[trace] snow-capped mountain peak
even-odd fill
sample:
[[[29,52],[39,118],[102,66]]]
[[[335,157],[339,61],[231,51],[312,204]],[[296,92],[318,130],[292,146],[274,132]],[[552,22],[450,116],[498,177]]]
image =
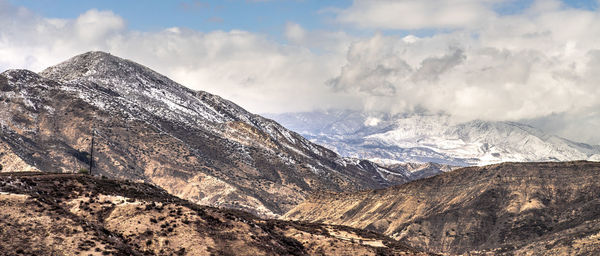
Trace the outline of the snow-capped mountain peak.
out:
[[[579,160],[600,160],[600,147],[571,141],[560,137],[548,134],[534,127],[515,122],[500,122],[477,120],[466,122],[455,122],[450,116],[441,114],[400,114],[391,116],[381,113],[369,113],[354,111],[325,111],[321,112],[294,113],[271,115],[272,118],[291,128],[295,129],[315,142],[320,143],[343,155],[369,159],[383,163],[406,162],[432,162],[456,165],[481,165],[512,161],[556,161]]]

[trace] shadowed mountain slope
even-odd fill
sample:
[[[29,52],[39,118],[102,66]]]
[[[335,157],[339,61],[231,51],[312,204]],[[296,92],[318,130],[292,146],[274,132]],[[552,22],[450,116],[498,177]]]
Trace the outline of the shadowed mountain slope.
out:
[[[386,189],[336,194],[322,193],[311,197],[284,216],[289,219],[344,225],[381,232],[411,245],[424,248],[432,252],[455,253],[479,252],[538,255],[597,255],[600,251],[600,162],[576,162],[546,163],[506,163],[481,167],[468,167]]]

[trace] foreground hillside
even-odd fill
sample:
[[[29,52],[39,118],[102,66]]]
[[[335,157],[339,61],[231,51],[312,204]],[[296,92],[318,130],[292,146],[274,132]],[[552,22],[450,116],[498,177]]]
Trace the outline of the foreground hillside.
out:
[[[406,176],[365,161],[342,158],[332,151],[310,142],[273,121],[251,113],[231,102],[206,92],[191,90],[139,64],[101,52],[90,52],[72,58],[39,74],[24,70],[10,70],[0,74],[0,164],[5,166],[4,171],[75,172],[88,166],[91,138],[95,134],[94,171],[104,176],[151,182],[173,194],[203,205],[220,206],[250,211],[261,216],[274,216],[282,214],[304,200],[305,196],[314,191],[348,191],[379,188],[408,181]]]
[[[353,193],[331,194],[322,193],[309,199],[284,216],[289,219],[345,225],[377,231],[414,246],[422,247],[432,252],[457,253],[476,252],[511,253],[537,255],[600,255],[600,162],[576,162],[548,163],[508,163],[479,167],[469,167],[386,189]]]
[[[96,178],[85,175],[66,174],[20,173],[6,173],[0,175],[0,252],[30,255],[323,255],[414,255],[420,253],[402,243],[378,234],[346,227],[273,220],[263,220],[239,211],[200,206],[170,195],[166,191],[147,184]]]

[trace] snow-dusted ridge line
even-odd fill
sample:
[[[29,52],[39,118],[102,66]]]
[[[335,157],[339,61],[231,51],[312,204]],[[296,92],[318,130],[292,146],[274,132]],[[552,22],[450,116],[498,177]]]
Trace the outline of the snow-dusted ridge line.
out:
[[[299,113],[291,113],[267,115],[293,130],[299,131],[311,141],[324,145],[342,155],[372,160],[384,164],[399,162],[432,162],[462,166],[471,165],[483,165],[504,162],[555,161],[586,160],[596,161],[600,160],[600,146],[574,142],[554,135],[547,134],[532,126],[515,122],[496,122],[479,120],[455,123],[448,115],[405,114],[391,115],[384,113],[336,110]]]
[[[302,146],[307,150],[318,155],[323,155],[323,149],[315,147],[308,141],[298,135],[292,136],[289,131],[273,121],[250,113],[233,103],[218,96],[200,91],[193,91],[151,70],[136,63],[102,52],[90,52],[75,57],[53,67],[49,68],[39,73],[43,76],[63,82],[74,92],[83,84],[96,84],[119,95],[122,100],[130,102],[133,106],[120,106],[122,109],[112,109],[118,111],[127,112],[135,116],[142,109],[150,113],[158,113],[162,117],[179,123],[207,127],[206,122],[217,123],[223,123],[235,121],[241,121],[261,130],[283,144]],[[105,97],[99,102],[111,102],[105,95],[87,95],[80,89],[80,97],[91,102],[99,101],[90,97]],[[102,106],[96,102],[97,106],[107,110],[114,106]]]
[[[250,126],[261,134],[265,135],[273,142],[283,148],[307,158],[329,158],[338,159],[331,162],[349,164],[327,148],[317,145],[298,134],[285,128],[275,121],[249,112],[230,101],[209,93],[201,91],[194,91],[152,70],[137,63],[102,52],[89,52],[75,57],[41,72],[41,76],[60,81],[67,90],[78,93],[79,97],[106,111],[124,114],[138,120],[155,120],[161,118],[189,127],[199,127],[224,137],[231,136],[232,129],[237,129],[226,125],[235,122],[240,122]],[[336,167],[318,164],[312,167],[321,169],[317,173],[337,173]],[[257,144],[275,155],[274,151],[268,148],[268,144]],[[289,157],[283,155],[278,157],[285,161],[290,162]],[[99,90],[88,90],[81,87],[99,87]],[[249,138],[239,138],[240,142]],[[97,94],[90,95],[90,91]],[[159,128],[160,124],[153,124]],[[359,166],[358,162],[352,166]]]

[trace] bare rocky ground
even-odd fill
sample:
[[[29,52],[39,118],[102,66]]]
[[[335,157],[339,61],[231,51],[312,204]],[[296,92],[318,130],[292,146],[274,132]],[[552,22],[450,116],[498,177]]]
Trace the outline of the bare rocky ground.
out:
[[[600,163],[581,161],[554,163],[506,163],[481,167],[468,167],[386,189],[365,191],[356,193],[321,193],[310,198],[283,216],[288,219],[349,226],[380,232],[398,240],[434,253],[455,254],[524,255],[600,255]]]
[[[0,178],[0,251],[4,255],[427,255],[403,243],[373,232],[340,226],[276,220],[265,220],[241,211],[222,209],[198,205],[171,195],[164,190],[149,184],[95,177],[78,174],[16,173],[1,173]]]

